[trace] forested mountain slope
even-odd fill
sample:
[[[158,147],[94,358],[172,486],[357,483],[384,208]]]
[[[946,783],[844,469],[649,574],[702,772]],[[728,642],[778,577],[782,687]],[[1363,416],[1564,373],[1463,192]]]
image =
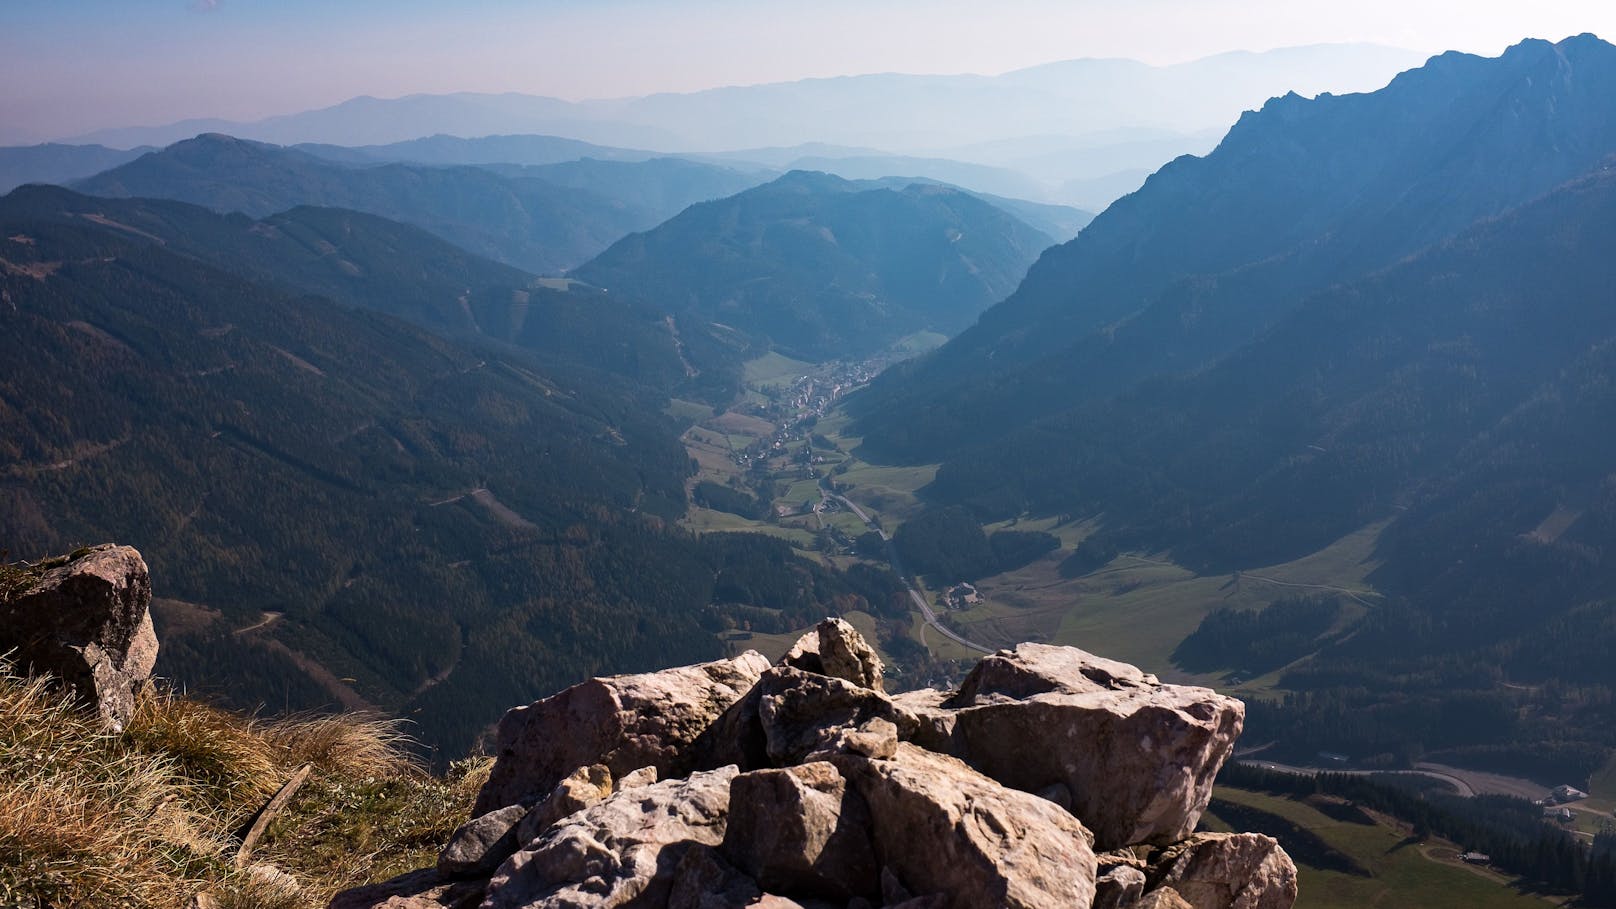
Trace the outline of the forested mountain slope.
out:
[[[771,345],[792,356],[816,361],[868,353],[919,329],[955,332],[1014,284],[1050,239],[998,207],[948,186],[917,184],[897,189],[854,183],[820,173],[793,172],[771,183],[725,199],[696,205],[654,230],[627,237],[571,274],[594,285],[652,300],[671,311],[706,324],[708,333],[741,334],[758,346]]]
[[[80,224],[122,225],[126,239],[151,242],[242,276],[398,316],[448,336],[484,337],[536,352],[548,362],[613,372],[661,392],[723,395],[729,387],[715,376],[691,377],[663,311],[573,282],[547,279],[470,254],[421,229],[360,212],[304,206],[256,220],[240,214],[223,215],[190,204],[166,200],[98,198],[54,187],[27,187],[0,201],[0,211],[10,216]]]
[[[1588,773],[1610,747],[1608,703],[1616,681],[1605,655],[1616,642],[1616,389],[1616,258],[1616,167],[1610,166],[1379,274],[1322,292],[1251,344],[1199,376],[1150,382],[1127,394],[1018,431],[988,449],[944,465],[926,495],[993,514],[1033,511],[1100,516],[1102,528],[1080,546],[1068,569],[1082,574],[1124,551],[1170,552],[1175,560],[1208,572],[1235,571],[1297,559],[1364,525],[1384,520],[1372,582],[1389,597],[1283,677],[1283,688],[1309,693],[1276,713],[1254,712],[1256,727],[1304,756],[1322,748],[1357,754],[1479,753],[1515,770]],[[1497,749],[1523,743],[1505,764]],[[1589,686],[1563,698],[1566,685]]]
[[[0,208],[0,537],[12,558],[30,558],[104,539],[138,540],[170,599],[159,611],[164,673],[199,686],[228,678],[220,693],[237,704],[284,707],[369,703],[413,717],[423,740],[458,754],[501,710],[582,676],[712,656],[731,611],[768,607],[786,624],[867,602],[850,579],[796,558],[777,540],[717,535],[695,540],[663,524],[683,510],[688,457],[659,410],[663,398],[597,372],[582,376],[515,351],[467,348],[385,316],[223,272],[109,218],[44,218]]]
[[[1240,120],[1214,152],[1204,158],[1181,158],[1158,171],[1140,191],[1115,203],[1071,242],[1046,252],[1012,296],[985,312],[977,324],[931,356],[884,376],[870,391],[851,400],[869,455],[924,461],[959,451],[976,440],[1117,392],[1152,375],[1193,373],[1245,343],[1312,293],[1384,266],[1490,216],[1537,197],[1616,152],[1616,48],[1587,34],[1555,44],[1527,40],[1494,60],[1450,52],[1398,77],[1383,90],[1362,95],[1278,98]]]

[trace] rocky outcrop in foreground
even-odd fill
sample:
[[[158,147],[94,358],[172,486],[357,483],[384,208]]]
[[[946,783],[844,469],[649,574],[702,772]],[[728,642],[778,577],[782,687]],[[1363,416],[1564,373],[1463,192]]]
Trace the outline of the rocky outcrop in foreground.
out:
[[[77,551],[71,555],[21,570],[11,589],[0,593],[0,654],[25,671],[51,675],[73,689],[80,698],[92,705],[109,731],[121,731],[134,713],[136,688],[150,677],[159,646],[148,610],[152,594],[148,568],[139,552],[127,546],[103,545]]]
[[[774,666],[754,652],[710,664],[589,681],[507,715],[499,727],[495,767],[471,818],[443,850],[437,867],[338,895],[331,909],[609,909],[828,909],[1057,909],[1175,907],[1198,909],[1288,909],[1297,897],[1296,867],[1271,837],[1193,832],[1244,720],[1243,704],[1206,689],[1167,685],[1135,668],[1069,648],[1027,644],[984,658],[958,690],[885,694],[880,659],[846,622],[827,619]]]

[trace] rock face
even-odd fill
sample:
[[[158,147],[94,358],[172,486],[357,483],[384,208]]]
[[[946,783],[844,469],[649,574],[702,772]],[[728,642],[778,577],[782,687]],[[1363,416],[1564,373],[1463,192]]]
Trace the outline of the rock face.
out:
[[[1058,909],[1089,905],[1094,895],[1095,861],[1084,825],[1057,806],[1035,796],[1002,787],[959,761],[904,743],[891,761],[845,756],[836,761],[870,805],[877,854],[909,891],[923,895],[941,894],[949,909],[967,909],[987,905],[1012,909]]]
[[[1061,783],[1069,794],[1072,812],[1094,832],[1098,849],[1110,849],[1134,843],[1171,843],[1190,835],[1210,799],[1213,781],[1242,729],[1245,705],[1207,689],[1163,684],[1132,666],[1100,658],[1074,648],[1024,644],[984,658],[942,708],[952,711],[952,730],[945,745],[951,752],[1005,785],[1033,793]]]
[[[1297,868],[1272,837],[1256,834],[1201,833],[1168,848],[1152,863],[1149,877],[1151,887],[1171,887],[1183,900],[1196,909],[1288,909],[1298,896]]]
[[[721,851],[725,857],[765,889],[845,901],[858,895],[871,896],[879,891],[880,869],[874,860],[870,813],[863,798],[848,788],[847,782],[833,764],[821,761],[783,769],[765,769],[741,775],[731,785],[729,825]]]
[[[666,906],[684,853],[691,845],[716,846],[724,840],[732,780],[737,772],[732,768],[696,773],[683,780],[673,780],[632,789],[565,818],[504,863],[491,879],[484,909],[520,909],[524,907],[643,907]]]
[[[749,689],[769,666],[767,659],[752,651],[732,659],[644,674],[591,679],[544,700],[508,711],[497,727],[496,761],[489,780],[481,790],[474,810],[479,815],[510,805],[541,798],[580,767],[603,763],[616,778],[650,765],[662,778],[683,776],[691,770],[688,746]]]
[[[1026,645],[984,658],[958,690],[884,694],[881,661],[848,624],[830,619],[805,636],[772,668],[758,655],[647,674],[595,679],[507,715],[500,725],[498,758],[473,820],[458,830],[433,869],[340,895],[332,906],[430,909],[477,904],[486,909],[794,909],[1289,909],[1296,896],[1295,866],[1272,839],[1256,835],[1190,834],[1244,719],[1242,704],[1203,689],[1165,685],[1134,668],[1069,648]]]
[[[152,594],[148,568],[138,551],[124,546],[103,545],[84,550],[47,567],[0,602],[0,653],[15,651],[13,658],[22,668],[55,676],[93,706],[109,730],[121,731],[133,714],[137,687],[149,677],[159,649],[148,609]]]

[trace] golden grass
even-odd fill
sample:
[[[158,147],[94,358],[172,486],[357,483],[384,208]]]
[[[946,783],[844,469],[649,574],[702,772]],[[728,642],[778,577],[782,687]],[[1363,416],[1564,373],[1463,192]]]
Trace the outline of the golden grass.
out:
[[[0,663],[0,906],[179,909],[204,890],[224,909],[318,907],[337,891],[432,863],[436,848],[465,816],[487,772],[487,759],[460,762],[447,778],[430,777],[417,764],[397,723],[373,717],[304,715],[275,719],[247,717],[154,689],[144,692],[126,732],[106,734],[91,716],[43,679],[22,677]],[[308,782],[273,823],[244,870],[235,869],[236,837],[268,799],[305,763],[313,768]]]

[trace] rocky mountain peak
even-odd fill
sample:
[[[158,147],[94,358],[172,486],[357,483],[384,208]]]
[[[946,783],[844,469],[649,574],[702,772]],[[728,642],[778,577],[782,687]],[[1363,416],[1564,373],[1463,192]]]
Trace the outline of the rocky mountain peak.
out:
[[[495,766],[470,820],[452,837],[436,867],[338,895],[331,908],[410,907],[715,909],[719,907],[948,909],[1190,906],[1196,909],[1288,909],[1297,897],[1296,868],[1274,840],[1260,835],[1193,833],[1244,719],[1243,704],[1205,689],[1164,684],[1136,668],[1067,647],[1026,644],[985,657],[959,689],[886,694],[876,652],[844,621],[829,619],[801,638],[777,665],[751,651],[726,660],[644,674],[593,679],[508,714],[499,727]]]

